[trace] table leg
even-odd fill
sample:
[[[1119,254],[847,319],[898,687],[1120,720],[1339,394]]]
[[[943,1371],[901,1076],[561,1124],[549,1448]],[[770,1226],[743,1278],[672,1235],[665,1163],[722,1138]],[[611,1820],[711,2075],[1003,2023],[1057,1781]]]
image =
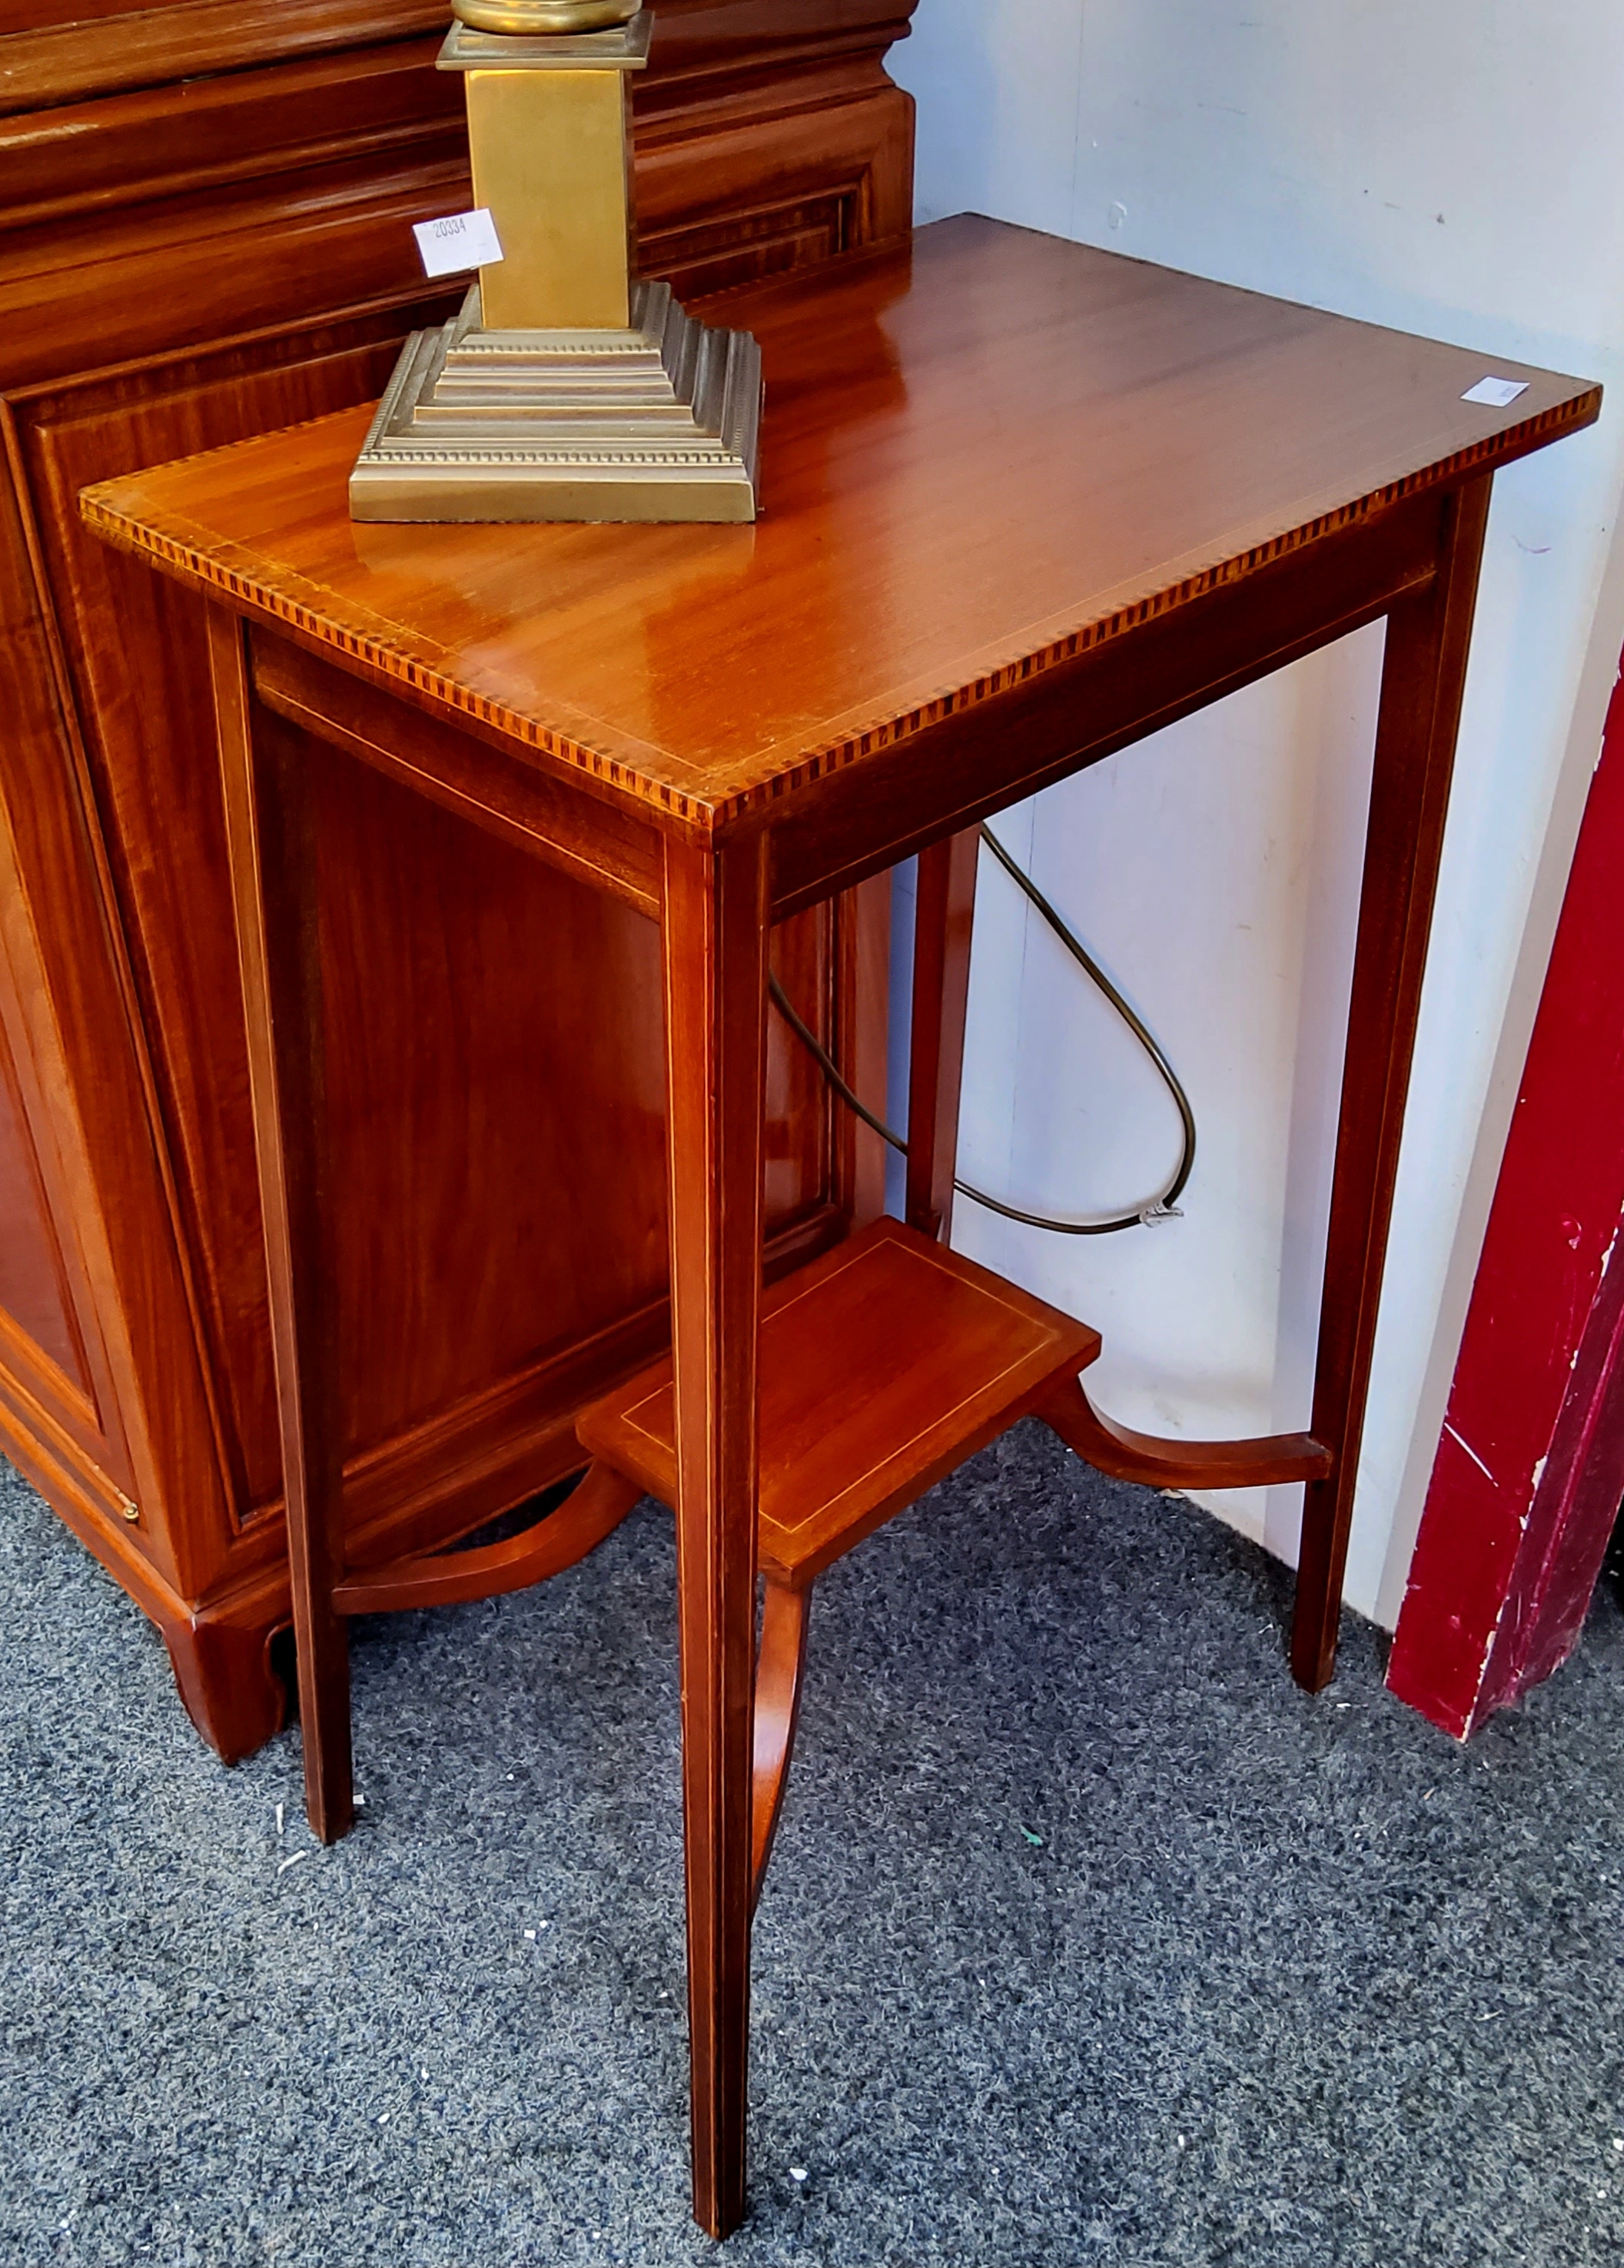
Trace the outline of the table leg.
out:
[[[919,852],[917,868],[916,918],[912,979],[905,1217],[909,1226],[945,1242],[950,1233],[979,831],[971,827]]]
[[[1330,1216],[1310,1433],[1333,1453],[1331,1473],[1305,1490],[1292,1647],[1293,1675],[1309,1690],[1319,1690],[1334,1674],[1340,1598],[1396,1172],[1491,485],[1481,476],[1445,500],[1436,578],[1389,614]]]
[[[758,836],[712,849],[667,843],[663,935],[667,1041],[672,1306],[677,1476],[677,1534],[695,2217],[712,2236],[725,2236],[743,2216],[751,1877],[757,1421],[757,1351],[762,1263],[768,902],[765,837]]]
[[[307,1812],[313,1830],[323,1843],[338,1839],[353,1823],[347,1630],[332,1601],[343,1564],[343,1465],[337,1385],[336,1288],[326,1192],[321,989],[314,842],[305,766],[270,717],[256,747],[241,622],[224,608],[210,607],[210,644],[238,948],[247,1031],[251,1094],[265,1241],[284,1486]]]
[[[877,1115],[885,1115],[887,1085],[892,873],[887,869],[845,893],[838,903],[838,956],[834,1050],[843,1075],[856,1094]],[[864,1227],[884,1212],[887,1149],[882,1138],[831,1096],[834,1139],[834,1192],[854,1229]]]
[[[753,1899],[759,1900],[782,1807],[797,1727],[806,1658],[811,1586],[795,1588],[769,1578],[765,1585],[757,1665],[753,1750]]]

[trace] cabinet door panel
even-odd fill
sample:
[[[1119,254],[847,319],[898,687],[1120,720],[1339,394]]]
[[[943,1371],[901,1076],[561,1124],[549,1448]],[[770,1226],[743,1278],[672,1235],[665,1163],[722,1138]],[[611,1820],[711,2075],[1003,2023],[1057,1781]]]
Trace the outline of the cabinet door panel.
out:
[[[175,586],[89,538],[77,517],[78,489],[105,473],[182,455],[373,397],[391,367],[405,323],[394,315],[253,344],[40,396],[20,406],[19,423],[114,882],[152,1059],[186,1241],[193,1256],[240,1511],[274,1494],[277,1466],[269,1344],[241,1019],[201,609]]]
[[[262,712],[260,729],[288,736],[315,774],[335,1207],[351,1450],[376,1447],[411,1418],[443,1410],[595,1334],[660,1297],[667,1274],[661,971],[655,923],[619,902],[579,885]],[[769,1102],[770,1193],[780,1225],[825,1195],[827,1130],[815,1071],[778,1047]],[[778,954],[787,983],[814,997],[829,983],[825,916],[787,924]]]
[[[656,1299],[665,1276],[659,966],[652,923],[560,879],[324,747],[310,744],[319,770],[327,980],[333,1033],[330,1100],[341,1188],[349,1448],[371,1450]],[[276,1498],[279,1471],[244,1043],[200,608],[177,587],[85,535],[75,499],[85,482],[372,398],[391,367],[404,321],[377,316],[62,390],[26,404],[26,456],[159,1084],[167,1142],[225,1410],[239,1517]],[[774,1033],[768,1140],[769,1219],[780,1226],[832,1195],[829,1108],[815,1069]],[[833,1000],[831,917],[820,912],[786,924],[778,947],[786,983],[827,1033]]]
[[[61,1256],[55,1239],[39,1163],[17,1090],[16,1075],[4,1032],[0,1028],[0,1307],[85,1400],[86,1418],[91,1415],[91,1386],[84,1352],[72,1322]]]

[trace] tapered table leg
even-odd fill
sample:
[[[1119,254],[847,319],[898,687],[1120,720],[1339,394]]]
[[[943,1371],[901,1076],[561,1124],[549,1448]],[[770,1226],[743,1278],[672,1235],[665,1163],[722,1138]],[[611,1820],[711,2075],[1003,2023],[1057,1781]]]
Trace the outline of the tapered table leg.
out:
[[[1399,1145],[1460,711],[1490,484],[1483,476],[1444,499],[1437,576],[1422,593],[1397,605],[1389,615],[1333,1180],[1310,1433],[1334,1455],[1331,1473],[1305,1491],[1291,1662],[1298,1683],[1317,1691],[1334,1673],[1340,1606]]]
[[[750,1918],[757,1425],[757,1348],[761,1277],[768,904],[765,839],[758,836],[712,850],[667,841],[663,933],[668,1065],[671,1268],[677,1480],[677,1528],[695,2218],[713,2236],[726,2235],[743,2215]]]
[[[347,1630],[332,1601],[343,1566],[343,1466],[337,1382],[336,1292],[326,1188],[321,991],[314,844],[305,768],[276,718],[252,716],[242,623],[223,608],[210,607],[210,642],[237,939],[248,1042],[251,1095],[264,1229],[286,1512],[307,1811],[313,1830],[324,1843],[338,1839],[353,1823]]]
[[[912,1007],[905,1214],[908,1225],[946,1242],[951,1227],[979,831],[974,827],[930,845],[918,856]]]

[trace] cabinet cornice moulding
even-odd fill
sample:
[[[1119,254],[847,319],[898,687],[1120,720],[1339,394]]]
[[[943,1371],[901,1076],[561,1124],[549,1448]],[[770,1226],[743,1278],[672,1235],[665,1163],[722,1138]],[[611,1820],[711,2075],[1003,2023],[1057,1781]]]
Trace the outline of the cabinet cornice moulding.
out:
[[[442,29],[447,11],[439,0],[181,0],[181,4],[0,34],[0,114],[25,113],[109,94],[343,48],[378,45]]]
[[[0,116],[25,114],[110,95],[318,55],[442,34],[450,18],[449,0],[180,0],[180,4],[153,9],[108,11],[66,24],[7,26],[27,9],[0,9]],[[749,65],[764,67],[865,48],[881,54],[907,32],[913,0],[666,0],[658,7],[653,77],[661,82]]]

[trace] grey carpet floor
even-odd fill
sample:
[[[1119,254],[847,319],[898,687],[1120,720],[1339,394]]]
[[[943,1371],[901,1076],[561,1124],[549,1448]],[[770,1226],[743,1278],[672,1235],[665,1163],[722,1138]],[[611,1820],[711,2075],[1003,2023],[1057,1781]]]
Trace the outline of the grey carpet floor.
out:
[[[1337,1686],[1314,1702],[1293,1690],[1281,1660],[1287,1581],[1266,1559],[1186,1504],[1100,1481],[1037,1428],[1020,1428],[872,1543],[819,1587],[799,1756],[756,1940],[750,2219],[720,2257],[687,2221],[672,1529],[646,1506],[582,1569],[528,1596],[358,1626],[354,1652],[362,1827],[328,1852],[302,1826],[297,1732],[226,1771],[185,1725],[154,1635],[19,1480],[0,1481],[0,2257],[8,2262],[467,2264],[589,2262],[1390,2264],[1613,2263],[1624,2236],[1624,1617],[1608,1595],[1570,1668],[1463,1752],[1384,1694],[1377,1634],[1351,1622]]]

